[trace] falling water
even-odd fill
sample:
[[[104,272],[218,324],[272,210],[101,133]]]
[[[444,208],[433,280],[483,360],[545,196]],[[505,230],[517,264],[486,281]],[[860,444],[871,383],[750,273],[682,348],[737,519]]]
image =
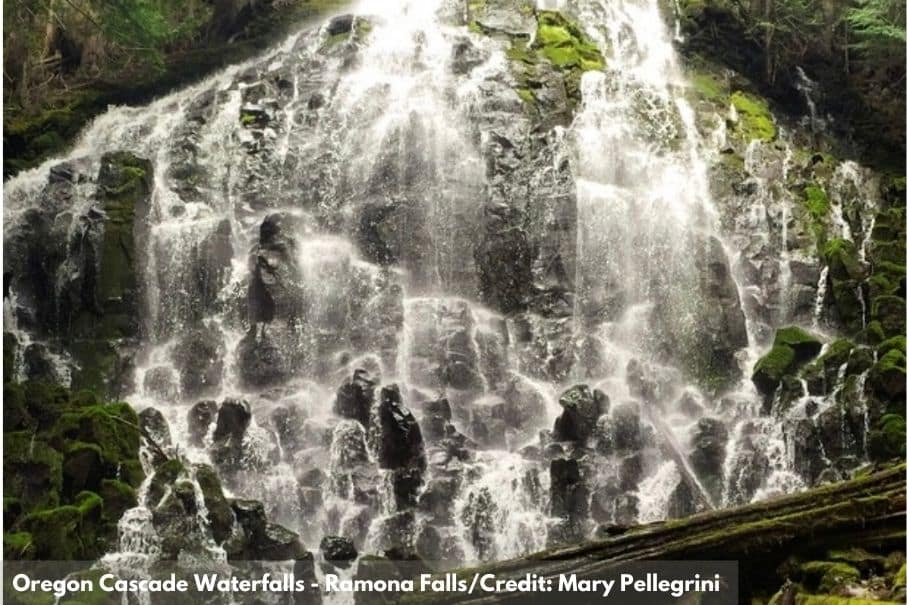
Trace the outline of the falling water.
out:
[[[582,101],[571,123],[555,127],[545,144],[555,148],[530,178],[544,180],[566,167],[569,202],[542,208],[544,230],[572,220],[564,267],[564,314],[498,309],[480,294],[475,257],[489,213],[506,212],[495,200],[508,180],[490,171],[492,154],[517,164],[537,140],[512,88],[505,41],[467,29],[458,3],[446,0],[361,3],[348,36],[330,36],[327,26],[301,31],[267,53],[141,108],[112,108],[86,129],[69,156],[82,177],[72,194],[74,216],[90,211],[102,153],[125,148],[151,161],[154,176],[144,265],[143,336],[130,403],[161,411],[169,426],[175,452],[192,463],[218,464],[214,423],[195,436],[187,413],[198,401],[248,400],[252,413],[242,438],[242,462],[223,471],[227,497],[261,499],[271,520],[296,530],[311,550],[326,533],[347,536],[366,552],[386,550],[403,534],[453,561],[507,558],[547,546],[560,530],[551,460],[581,460],[578,511],[592,508],[596,523],[576,523],[583,538],[600,525],[664,519],[685,481],[709,499],[729,504],[803,486],[786,459],[780,423],[758,415],[755,393],[746,379],[728,395],[744,402],[733,410],[712,401],[701,376],[751,371],[755,346],[710,191],[705,146],[684,93],[688,88],[657,0],[539,0],[539,9],[563,11],[577,19],[605,55],[607,68],[582,76]],[[424,458],[412,502],[397,496],[396,469],[381,461],[381,431],[372,408],[366,421],[340,418],[333,408],[338,386],[365,369],[379,400],[393,383],[424,434]],[[551,439],[560,394],[579,380],[605,393],[610,411],[598,420],[594,453]],[[120,545],[105,563],[138,574],[161,555],[145,498],[120,521]],[[721,488],[710,496],[688,457],[701,420],[731,426]],[[53,161],[8,183],[5,220],[9,227],[42,202]],[[24,307],[12,292],[3,309],[8,331]],[[739,485],[748,468],[767,467],[759,485]],[[470,69],[453,68],[454,57],[465,47],[472,54]],[[210,540],[204,543],[212,560],[224,560],[224,550]],[[201,351],[212,352],[209,365],[187,371]],[[782,219],[783,263],[788,263],[786,209]],[[32,343],[26,327],[16,329],[21,343]],[[200,527],[207,529],[206,510],[199,508]],[[185,478],[201,494],[191,469]],[[839,211],[838,228],[851,228]],[[531,234],[548,244],[549,232]]]

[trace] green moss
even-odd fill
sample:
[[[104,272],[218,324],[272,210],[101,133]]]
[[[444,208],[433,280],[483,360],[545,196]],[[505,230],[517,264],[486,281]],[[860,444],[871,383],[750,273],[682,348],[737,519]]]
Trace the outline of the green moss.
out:
[[[26,532],[4,532],[4,559],[9,560],[25,560],[33,558],[33,539],[30,533]]]
[[[60,492],[62,488],[62,456],[45,441],[36,437],[34,433],[26,431],[4,433],[4,493],[16,495],[25,510],[43,507],[56,506],[60,501]]]
[[[905,440],[907,440],[907,427],[903,416],[896,414],[887,414],[882,417],[874,428],[870,432],[868,438],[868,447],[870,458],[875,461],[885,462],[896,459],[905,459]]]
[[[791,347],[784,345],[775,346],[755,364],[752,380],[763,395],[773,393],[780,384],[783,377],[793,368],[796,356],[794,351]]]
[[[828,595],[798,594],[795,598],[795,605],[895,605],[886,601],[871,600],[855,598],[850,598]]]
[[[860,572],[855,567],[843,562],[819,561],[811,561],[802,565],[801,569],[807,586],[815,588],[822,592],[831,592],[840,586],[854,583],[860,580]]]
[[[517,88],[516,91],[521,100],[528,105],[534,105],[536,101],[535,96],[531,89],[525,88]]]
[[[115,521],[119,519],[125,511],[136,506],[138,502],[136,491],[132,486],[125,482],[114,479],[102,479],[99,494],[104,503],[104,511],[108,520]]]
[[[739,91],[731,93],[730,102],[736,110],[738,116],[737,131],[745,140],[759,139],[765,141],[774,140],[777,134],[771,114],[765,101],[753,95]]]
[[[802,349],[805,354],[817,354],[822,346],[821,342],[816,336],[797,326],[789,326],[778,329],[775,334],[774,345],[786,345],[796,350]]]
[[[714,102],[724,102],[727,97],[728,93],[726,88],[713,74],[701,72],[695,72],[690,75],[689,80],[692,87],[696,94],[702,99]]]
[[[592,70],[601,70],[604,66],[604,60],[596,45],[587,38],[579,26],[557,11],[538,11],[537,15],[538,27],[534,44],[538,49],[540,53],[555,65],[562,68],[576,68],[583,71]]]
[[[806,207],[811,217],[815,220],[820,220],[825,218],[828,214],[830,210],[830,204],[829,199],[825,191],[820,187],[814,185],[810,185],[805,188],[805,201]]]
[[[907,310],[907,305],[905,305],[905,299],[894,295],[883,295],[877,297],[872,301],[871,312],[872,317],[879,321],[886,336],[891,337],[903,335],[905,328],[905,310]]]

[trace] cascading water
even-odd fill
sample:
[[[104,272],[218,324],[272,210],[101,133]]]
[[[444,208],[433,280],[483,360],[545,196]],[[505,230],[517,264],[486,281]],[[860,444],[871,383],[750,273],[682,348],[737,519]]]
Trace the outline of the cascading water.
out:
[[[577,18],[604,56],[606,68],[582,74],[582,101],[571,120],[540,137],[513,88],[508,41],[465,26],[461,2],[416,0],[360,6],[338,34],[329,26],[301,32],[267,54],[140,108],[112,108],[85,131],[68,159],[76,176],[69,211],[76,217],[90,212],[103,153],[123,148],[149,160],[153,175],[142,257],[142,338],[128,402],[160,411],[169,428],[170,453],[219,470],[229,496],[263,501],[269,519],[297,531],[311,549],[327,534],[348,537],[360,551],[416,552],[424,558],[456,562],[514,557],[559,541],[582,539],[599,527],[691,514],[709,502],[731,504],[801,487],[779,419],[764,416],[748,377],[764,337],[755,330],[710,192],[708,149],[714,138],[700,135],[667,25],[655,0],[539,2],[538,10],[558,10]],[[160,555],[147,496],[152,467],[139,505],[123,516],[119,550],[106,563],[138,573]],[[44,203],[54,161],[7,183],[5,221],[10,227]],[[28,315],[14,288],[5,301],[5,324],[26,345],[37,342],[17,320]],[[525,10],[496,21],[500,31],[524,33]],[[752,210],[768,242],[776,239],[765,207]],[[207,537],[203,548],[217,561],[227,554]],[[196,470],[179,476],[201,495]],[[780,261],[789,266],[784,213]],[[494,272],[502,255],[522,268]],[[855,179],[853,167],[841,169],[841,190]],[[208,512],[200,506],[198,528],[209,534]],[[524,286],[529,296],[511,297],[506,288]],[[767,208],[772,197],[766,186],[758,194]],[[709,390],[731,393],[711,402]],[[756,143],[747,162],[766,150]]]

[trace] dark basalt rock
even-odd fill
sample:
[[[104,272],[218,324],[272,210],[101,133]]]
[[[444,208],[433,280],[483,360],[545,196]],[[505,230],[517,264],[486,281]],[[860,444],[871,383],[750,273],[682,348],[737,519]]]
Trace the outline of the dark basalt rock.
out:
[[[150,407],[143,410],[138,414],[140,425],[149,436],[161,447],[169,447],[171,443],[171,436],[169,426],[163,415],[159,410]]]
[[[250,387],[260,388],[277,385],[285,381],[291,374],[289,361],[279,345],[266,333],[252,328],[248,334],[240,341],[238,354],[240,374],[244,384]]]
[[[375,399],[375,384],[366,370],[356,369],[353,374],[338,390],[334,403],[334,412],[339,416],[359,421],[365,428],[369,427],[371,410]]]
[[[326,29],[329,36],[334,36],[351,32],[352,30],[355,17],[351,14],[344,14],[334,17],[329,21]]]
[[[300,272],[295,254],[297,244],[290,234],[298,225],[298,219],[286,213],[276,213],[266,217],[260,226],[259,235],[259,243],[253,249],[250,256],[250,278],[248,294],[249,319],[253,322],[270,322],[277,318],[287,319],[298,316],[301,296]]]
[[[344,537],[328,535],[322,538],[319,548],[323,554],[324,559],[340,567],[349,567],[351,563],[358,557],[358,553],[352,541]]]
[[[592,391],[587,385],[576,385],[563,393],[558,401],[564,410],[555,422],[553,436],[557,441],[585,441],[593,434],[599,417],[608,411],[609,405],[608,397],[599,390]]]
[[[147,370],[144,377],[143,386],[146,393],[159,400],[166,402],[175,402],[179,400],[179,387],[176,374],[173,369],[167,366],[157,366]]]
[[[303,447],[302,438],[303,423],[304,419],[300,411],[295,407],[281,406],[274,407],[270,415],[271,423],[279,440],[281,448],[285,457],[289,460],[292,460],[293,455]]]
[[[412,412],[403,406],[401,394],[396,384],[381,389],[378,411],[377,444],[377,455],[380,468],[392,469],[413,468],[424,469],[426,464],[421,430]]]
[[[524,230],[525,220],[520,210],[502,204],[486,206],[483,237],[475,251],[475,259],[479,277],[481,299],[494,308],[506,313],[516,312],[525,309],[533,285],[532,262],[533,258],[528,236]]]
[[[224,369],[223,362],[225,347],[222,336],[213,327],[207,326],[192,331],[182,337],[174,349],[174,360],[179,370],[181,395],[188,400],[214,393],[219,389]]]
[[[690,465],[699,478],[714,497],[719,496],[723,477],[723,468],[727,444],[729,437],[727,429],[723,422],[715,418],[705,417],[698,421],[693,435],[692,444],[693,449],[689,456]]]
[[[613,445],[616,450],[622,452],[639,450],[643,442],[642,430],[640,420],[640,411],[637,403],[626,403],[615,407],[610,414],[613,433]]]
[[[237,471],[243,461],[243,439],[252,417],[250,405],[246,402],[227,398],[221,405],[218,414],[212,441],[212,458],[222,472],[232,472]]]
[[[568,540],[577,539],[583,535],[589,512],[589,491],[581,474],[580,467],[577,460],[559,458],[552,461],[550,467],[551,488],[550,486],[551,515],[562,519],[566,522],[562,528],[563,533],[562,538]]]
[[[205,437],[208,433],[211,425],[217,415],[218,409],[218,404],[214,401],[209,400],[205,401],[201,401],[193,405],[187,413],[187,422],[190,441],[194,446],[202,446]]]

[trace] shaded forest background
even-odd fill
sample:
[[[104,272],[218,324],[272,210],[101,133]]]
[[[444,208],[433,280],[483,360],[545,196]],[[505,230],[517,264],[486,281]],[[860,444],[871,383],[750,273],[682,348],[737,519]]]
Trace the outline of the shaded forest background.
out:
[[[113,103],[140,103],[262,49],[298,22],[346,4],[343,0],[7,0],[4,4],[4,177],[31,166],[66,146],[87,121]],[[760,83],[768,97],[795,102],[796,68],[801,65],[826,90],[828,110],[840,116],[839,128],[877,153],[880,140],[884,154],[899,156],[904,150],[905,6],[903,0],[681,0],[678,7],[688,49],[715,57]]]

